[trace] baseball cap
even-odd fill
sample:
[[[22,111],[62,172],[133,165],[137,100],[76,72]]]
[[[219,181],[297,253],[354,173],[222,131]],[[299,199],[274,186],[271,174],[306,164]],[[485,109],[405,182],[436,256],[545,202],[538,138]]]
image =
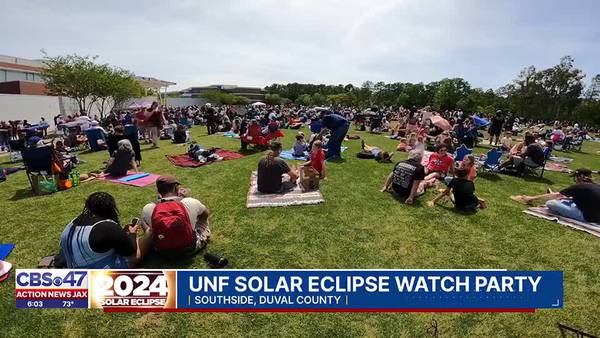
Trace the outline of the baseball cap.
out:
[[[159,192],[162,191],[168,191],[174,185],[179,185],[179,183],[175,177],[170,175],[163,175],[158,178],[156,182],[157,189]]]
[[[592,175],[592,171],[590,169],[584,168],[579,168],[574,171],[571,176],[590,176]]]

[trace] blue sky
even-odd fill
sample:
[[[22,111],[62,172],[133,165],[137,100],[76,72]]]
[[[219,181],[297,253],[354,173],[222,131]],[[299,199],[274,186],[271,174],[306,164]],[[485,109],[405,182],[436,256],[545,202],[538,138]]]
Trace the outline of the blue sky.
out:
[[[1,15],[0,28],[2,34],[0,54],[39,59],[42,47],[51,55],[74,53],[100,56],[99,60],[128,69],[139,75],[156,77],[178,83],[177,88],[218,83],[259,86],[291,82],[360,84],[366,80],[393,82],[430,82],[446,77],[463,77],[476,87],[496,88],[513,80],[522,68],[531,65],[541,68],[552,66],[564,55],[573,55],[577,66],[587,74],[586,82],[600,71],[600,0],[581,1],[503,0],[493,1],[407,0],[351,1],[337,0],[273,1],[269,0],[209,1],[26,1],[0,0]]]

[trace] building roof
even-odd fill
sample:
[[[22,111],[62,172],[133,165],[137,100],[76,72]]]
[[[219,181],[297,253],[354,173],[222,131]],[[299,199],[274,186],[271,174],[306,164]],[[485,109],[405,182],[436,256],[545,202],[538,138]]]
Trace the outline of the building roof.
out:
[[[39,67],[30,66],[26,65],[9,63],[0,61],[0,69],[7,70],[23,71],[35,73],[41,73],[43,70],[43,68]]]
[[[43,72],[45,65],[43,60],[28,59],[4,55],[0,55],[0,70],[11,70],[24,72],[39,73]],[[142,87],[149,88],[159,88],[171,85],[175,85],[176,83],[149,77],[136,76],[136,78]]]

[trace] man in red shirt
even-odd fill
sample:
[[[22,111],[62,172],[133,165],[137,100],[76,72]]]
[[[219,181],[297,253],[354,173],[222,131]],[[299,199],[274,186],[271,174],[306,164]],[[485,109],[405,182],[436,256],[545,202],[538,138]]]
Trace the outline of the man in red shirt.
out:
[[[431,154],[428,162],[426,168],[426,176],[420,185],[418,192],[419,194],[423,193],[428,187],[435,186],[438,180],[443,180],[448,173],[452,173],[454,168],[454,159],[447,154],[447,145],[440,145],[437,150],[437,152]]]
[[[146,122],[147,126],[148,133],[151,140],[154,148],[159,148],[159,142],[158,144],[160,130],[162,130],[164,118],[162,111],[162,109],[158,107],[158,102],[153,102],[152,106],[147,110],[146,115],[150,115],[149,116]]]

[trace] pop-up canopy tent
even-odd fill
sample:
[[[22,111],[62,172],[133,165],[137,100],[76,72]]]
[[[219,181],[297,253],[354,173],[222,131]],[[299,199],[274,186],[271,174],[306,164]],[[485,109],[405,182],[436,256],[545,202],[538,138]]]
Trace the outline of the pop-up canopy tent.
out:
[[[266,106],[266,104],[262,102],[258,101],[253,103],[252,102],[252,106],[257,107],[262,106]]]

